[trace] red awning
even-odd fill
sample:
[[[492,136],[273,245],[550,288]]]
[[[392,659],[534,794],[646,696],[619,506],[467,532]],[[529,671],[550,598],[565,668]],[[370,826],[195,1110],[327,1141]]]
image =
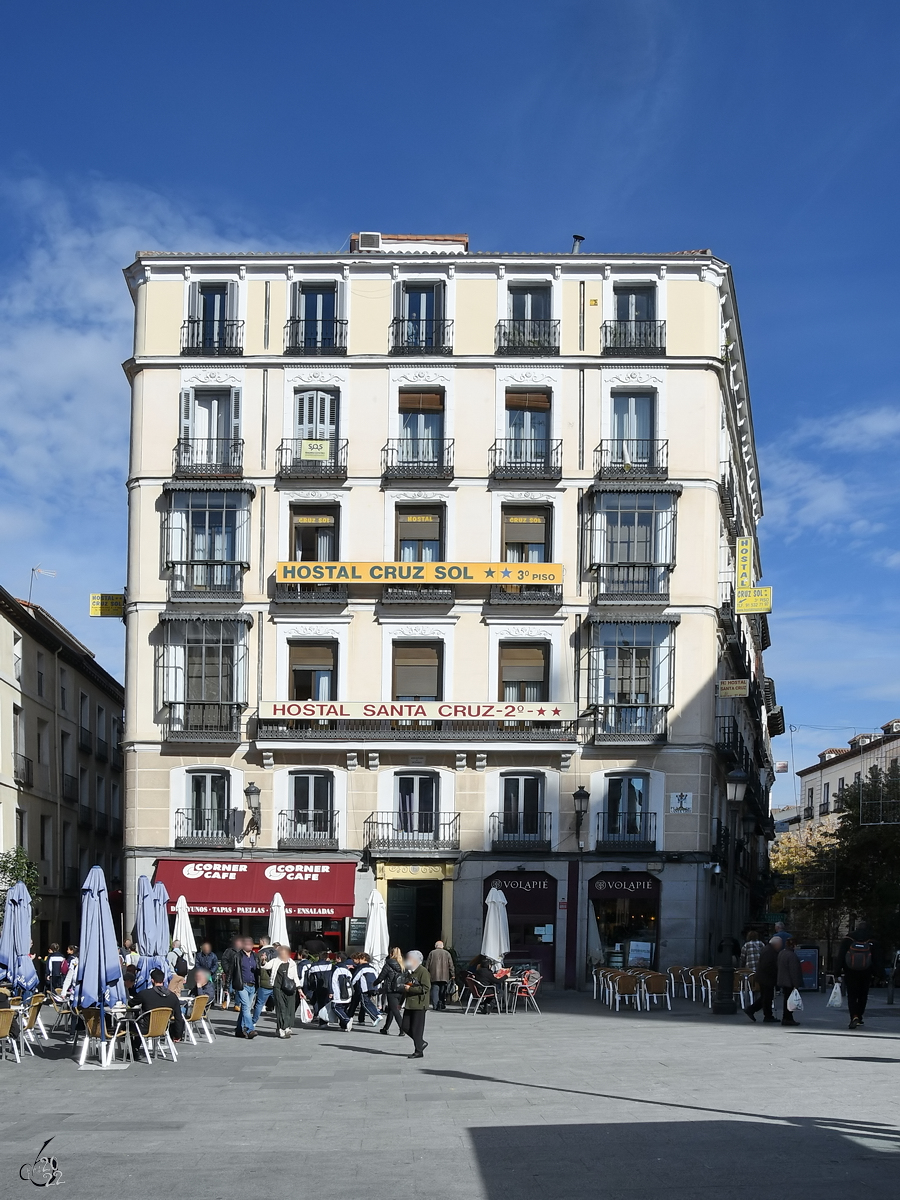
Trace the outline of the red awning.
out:
[[[155,880],[164,884],[170,896],[169,912],[174,913],[178,897],[184,895],[190,913],[197,915],[253,916],[267,915],[273,895],[278,891],[284,900],[287,916],[302,917],[342,918],[353,916],[356,867],[354,862],[336,862],[226,861],[200,857],[189,859],[160,859],[157,865]]]

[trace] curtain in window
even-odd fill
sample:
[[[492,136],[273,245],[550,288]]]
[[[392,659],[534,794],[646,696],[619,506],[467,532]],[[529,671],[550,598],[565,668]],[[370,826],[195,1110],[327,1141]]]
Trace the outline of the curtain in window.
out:
[[[204,620],[206,621],[166,622],[166,639],[163,649],[163,703],[198,702],[216,704],[245,704],[247,685],[247,627],[239,622]]]
[[[613,777],[609,782],[607,824],[608,836],[641,835],[644,819],[648,810],[647,781],[644,776]]]
[[[665,624],[592,624],[592,640],[589,694],[594,705],[670,705],[672,701],[672,669],[674,638],[672,626]]]
[[[537,837],[540,832],[540,814],[542,810],[542,780],[537,776],[505,776],[503,780],[503,833],[512,836]]]
[[[398,791],[398,821],[401,832],[412,834],[434,834],[438,829],[437,812],[437,778],[430,775],[401,775],[397,777]]]
[[[188,777],[190,790],[193,830],[194,834],[225,834],[229,832],[228,776],[223,773],[191,772]]]
[[[318,773],[298,773],[293,776],[294,817],[297,824],[314,833],[325,835],[330,833],[332,777],[328,772]]]

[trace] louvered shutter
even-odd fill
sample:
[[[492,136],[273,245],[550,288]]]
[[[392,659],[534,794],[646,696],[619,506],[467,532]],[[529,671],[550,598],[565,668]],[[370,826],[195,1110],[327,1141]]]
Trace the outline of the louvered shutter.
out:
[[[239,440],[241,435],[241,388],[231,388],[231,414],[229,435],[233,441]]]
[[[234,282],[227,283],[226,300],[226,311],[225,315],[227,320],[234,321],[238,320],[239,295],[238,284]]]
[[[180,394],[180,439],[185,440],[191,439],[192,434],[192,392],[189,390],[183,390]]]
[[[250,549],[250,521],[251,511],[249,494],[242,493],[240,503],[235,512],[235,557],[244,569],[249,569]]]
[[[394,696],[430,696],[439,697],[440,654],[439,647],[420,643],[419,645],[394,645]]]
[[[188,296],[188,317],[192,319],[197,319],[201,316],[200,307],[200,285],[196,282],[189,283]]]

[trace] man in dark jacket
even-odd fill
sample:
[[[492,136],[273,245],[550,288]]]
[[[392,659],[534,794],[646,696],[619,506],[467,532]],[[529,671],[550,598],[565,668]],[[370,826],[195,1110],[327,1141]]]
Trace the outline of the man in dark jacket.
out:
[[[802,967],[794,949],[794,943],[793,939],[788,938],[785,946],[778,955],[777,966],[777,984],[783,993],[784,1006],[781,1024],[786,1026],[798,1024],[788,1006],[788,1000],[790,995],[795,989],[799,991],[803,987]]]
[[[183,1039],[185,1028],[183,1014],[178,999],[165,985],[165,976],[162,970],[155,968],[150,973],[151,986],[137,993],[135,998],[141,1009],[143,1015],[156,1008],[169,1008],[172,1013],[171,1031],[174,1042]],[[147,1022],[141,1019],[141,1026],[146,1033]]]
[[[222,961],[226,984],[234,1000],[241,1006],[235,1029],[235,1037],[251,1039],[257,1036],[253,1020],[253,1012],[258,984],[259,970],[257,956],[253,950],[252,938],[235,938],[233,951],[226,951]]]
[[[844,989],[847,995],[850,1020],[849,1029],[862,1027],[874,962],[874,947],[865,926],[858,926],[849,937],[843,939],[838,952],[837,971],[842,974]]]
[[[405,1002],[405,1009],[400,1030],[414,1041],[414,1052],[408,1058],[422,1058],[428,1044],[423,1038],[426,1014],[429,1006],[431,986],[431,978],[423,963],[423,955],[418,950],[410,950],[406,956],[405,967],[401,980]]]
[[[783,947],[781,937],[773,936],[761,953],[755,970],[756,980],[760,990],[759,997],[750,1008],[744,1010],[749,1019],[755,1022],[755,1013],[762,1010],[764,1014],[764,1023],[774,1023],[773,1005],[777,979],[777,968],[778,956]]]
[[[219,964],[219,959],[213,951],[210,942],[205,941],[201,944],[199,952],[196,954],[194,964],[195,968],[201,968],[208,974],[211,980],[215,979],[216,974]]]

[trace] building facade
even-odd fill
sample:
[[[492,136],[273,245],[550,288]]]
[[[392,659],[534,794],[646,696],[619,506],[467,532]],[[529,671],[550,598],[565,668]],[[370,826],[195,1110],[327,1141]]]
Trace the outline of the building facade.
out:
[[[107,875],[113,909],[122,913],[123,761],[120,745],[123,731],[123,687],[96,662],[92,653],[41,607],[17,600],[0,587],[0,851],[20,845],[38,868],[41,886],[35,901],[35,941],[41,954],[53,940],[67,944],[77,940],[80,923],[81,886],[91,866],[100,865]]]
[[[862,732],[849,739],[847,747],[829,747],[818,755],[819,762],[796,772],[800,782],[800,804],[787,809],[777,810],[774,815],[779,825],[787,823],[792,827],[809,828],[823,823],[833,825],[833,814],[841,811],[839,796],[843,791],[855,788],[868,779],[871,770],[876,767],[885,777],[897,771],[900,760],[900,720],[894,719],[882,725],[879,732]],[[874,796],[861,814],[864,822],[876,824],[886,820],[897,821],[894,812],[878,812],[879,802]],[[884,800],[885,807],[893,810],[896,806],[891,800]]]
[[[355,944],[372,887],[385,893],[393,939],[425,949],[440,934],[465,957],[480,950],[486,889],[500,886],[508,899],[513,959],[538,962],[549,979],[580,987],[589,961],[705,961],[761,900],[757,878],[769,833],[770,723],[781,719],[762,661],[768,623],[734,612],[735,537],[754,537],[763,510],[731,269],[707,251],[648,256],[471,253],[466,238],[358,234],[346,255],[229,255],[140,253],[125,274],[136,309],[134,356],[124,365],[132,390],[127,638],[127,902],[132,912],[137,876],[157,872],[174,899],[184,893],[201,933],[262,932],[273,888],[282,892],[297,940],[314,931]],[[728,805],[725,776],[739,765],[750,779],[742,801]],[[720,679],[746,679],[746,697],[716,699]]]

